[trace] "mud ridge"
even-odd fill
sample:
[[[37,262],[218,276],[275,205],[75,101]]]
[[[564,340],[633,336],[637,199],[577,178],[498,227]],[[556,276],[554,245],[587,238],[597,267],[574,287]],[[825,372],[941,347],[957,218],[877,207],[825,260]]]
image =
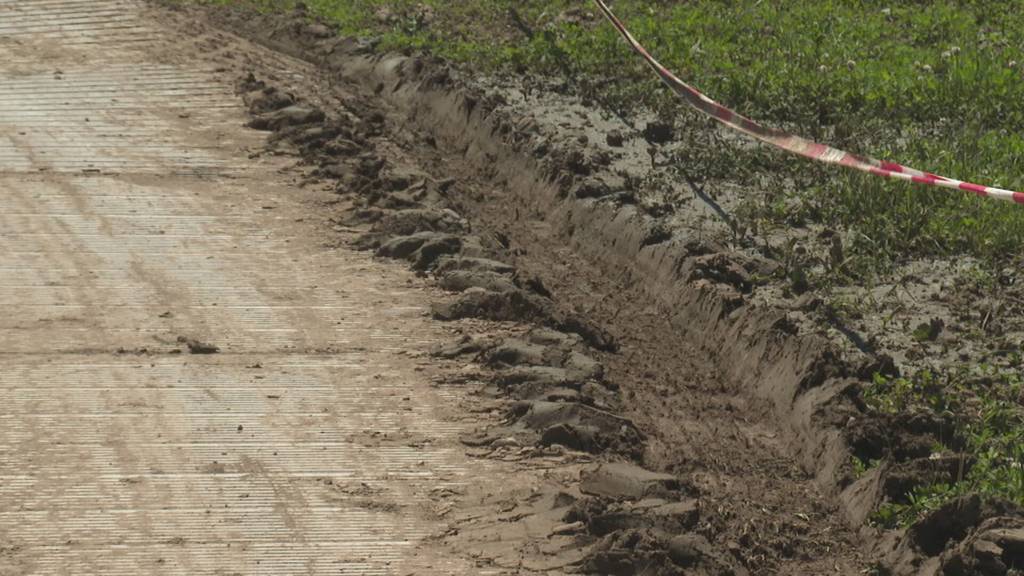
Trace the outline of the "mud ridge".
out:
[[[501,394],[509,399],[507,425],[495,426],[463,439],[465,445],[499,454],[508,449],[535,446],[540,455],[566,450],[637,461],[643,456],[645,438],[632,421],[618,414],[622,404],[618,387],[605,379],[604,366],[592,356],[594,350],[615,351],[614,340],[583,317],[562,310],[540,280],[507,263],[510,258],[501,239],[473,235],[470,224],[455,211],[441,206],[448,183],[436,181],[396,153],[378,150],[390,145],[382,136],[377,115],[335,116],[250,74],[237,87],[252,116],[249,127],[272,132],[268,148],[294,147],[308,165],[312,177],[336,183],[338,194],[352,199],[351,222],[372,225],[355,243],[381,257],[406,260],[415,271],[433,276],[441,288],[459,295],[454,300],[434,305],[433,316],[447,322],[469,318],[536,325],[524,333],[502,337],[466,337],[434,351],[442,358],[468,356],[489,369],[488,377]],[[656,474],[629,463],[585,469],[580,496],[553,505],[559,525],[552,530],[555,535],[572,535],[572,548],[587,550],[581,568],[594,573],[675,574],[681,568],[706,567],[709,573],[739,573],[698,534],[683,542],[677,534],[693,529],[700,514],[695,500],[676,489],[682,483],[672,475]],[[657,500],[644,488],[655,480],[673,488],[659,491]]]

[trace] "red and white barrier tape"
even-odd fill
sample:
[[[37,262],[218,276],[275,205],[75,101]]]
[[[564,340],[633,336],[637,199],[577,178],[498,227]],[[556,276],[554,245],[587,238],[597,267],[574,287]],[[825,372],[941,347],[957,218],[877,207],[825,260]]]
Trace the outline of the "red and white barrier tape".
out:
[[[963,190],[982,196],[1024,204],[1024,193],[984,186],[943,177],[898,164],[857,155],[761,125],[715,102],[693,87],[682,81],[663,66],[635,39],[625,26],[614,14],[603,0],[595,0],[600,9],[635,51],[641,55],[667,86],[693,107],[730,127],[776,147],[822,162],[842,165],[879,176],[934,186]]]

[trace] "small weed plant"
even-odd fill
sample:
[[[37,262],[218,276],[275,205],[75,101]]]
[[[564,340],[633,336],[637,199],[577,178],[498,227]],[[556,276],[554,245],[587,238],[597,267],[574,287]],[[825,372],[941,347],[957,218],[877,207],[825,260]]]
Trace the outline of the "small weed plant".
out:
[[[873,384],[864,391],[863,398],[872,409],[891,415],[902,414],[915,410],[929,410],[955,421],[955,440],[961,460],[965,463],[963,474],[954,481],[920,486],[909,494],[905,503],[886,503],[875,512],[874,520],[877,524],[888,527],[908,525],[954,498],[971,492],[988,498],[1005,499],[1024,506],[1024,389],[1018,373],[986,367],[979,370],[964,369],[941,378],[926,370],[910,378],[888,378],[876,376]],[[949,450],[941,445],[935,447],[936,455]]]

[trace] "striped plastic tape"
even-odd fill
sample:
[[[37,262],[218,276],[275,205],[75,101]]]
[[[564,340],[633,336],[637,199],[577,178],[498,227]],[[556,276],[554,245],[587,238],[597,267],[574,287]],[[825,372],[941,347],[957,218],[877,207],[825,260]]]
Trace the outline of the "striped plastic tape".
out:
[[[988,197],[1024,204],[1024,193],[965,182],[925,172],[895,163],[857,155],[761,125],[715,102],[693,87],[681,80],[657,61],[632,35],[623,23],[614,14],[603,0],[595,0],[600,9],[628,43],[648,64],[659,76],[663,82],[695,109],[740,132],[779,148],[817,161],[849,167],[879,176],[939,187],[957,189]]]

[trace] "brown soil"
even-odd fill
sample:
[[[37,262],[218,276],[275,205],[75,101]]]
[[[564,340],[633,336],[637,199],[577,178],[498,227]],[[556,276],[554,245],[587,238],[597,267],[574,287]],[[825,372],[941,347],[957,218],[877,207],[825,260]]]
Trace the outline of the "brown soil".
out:
[[[629,173],[642,173],[652,160],[645,153],[666,132],[653,124],[633,139],[620,138],[630,128],[590,114],[578,135],[557,120],[567,113],[582,114],[580,103],[558,96],[534,102],[515,90],[466,80],[446,64],[424,57],[377,53],[355,41],[333,38],[301,13],[260,17],[237,10],[177,13],[170,18],[208,18],[217,26],[319,65],[320,78],[282,78],[232,37],[209,49],[227,56],[253,117],[252,127],[273,131],[271,152],[299,157],[307,181],[336,185],[335,217],[340,225],[371,222],[374,229],[355,243],[384,257],[403,259],[459,297],[434,309],[436,319],[511,321],[506,331],[473,331],[437,355],[476,357],[508,413],[508,424],[465,438],[465,444],[494,458],[522,446],[536,446],[527,456],[542,460],[567,449],[606,463],[585,467],[580,479],[559,475],[508,506],[514,526],[480,525],[443,540],[450,546],[478,545],[518,534],[525,565],[538,570],[554,566],[604,574],[859,574],[880,565],[896,573],[975,573],[982,561],[992,518],[1012,516],[1013,510],[978,510],[963,523],[934,521],[907,533],[882,534],[864,523],[884,494],[935,472],[905,466],[853,478],[850,455],[914,461],[931,433],[927,422],[885,422],[866,412],[858,400],[861,381],[893,365],[884,355],[839,345],[803,321],[814,302],[777,296],[766,282],[782,264],[733,240],[733,231],[707,207],[667,224],[632,194]],[[1014,562],[1013,534],[1003,536],[1000,562]],[[509,553],[483,547],[493,558]]]

